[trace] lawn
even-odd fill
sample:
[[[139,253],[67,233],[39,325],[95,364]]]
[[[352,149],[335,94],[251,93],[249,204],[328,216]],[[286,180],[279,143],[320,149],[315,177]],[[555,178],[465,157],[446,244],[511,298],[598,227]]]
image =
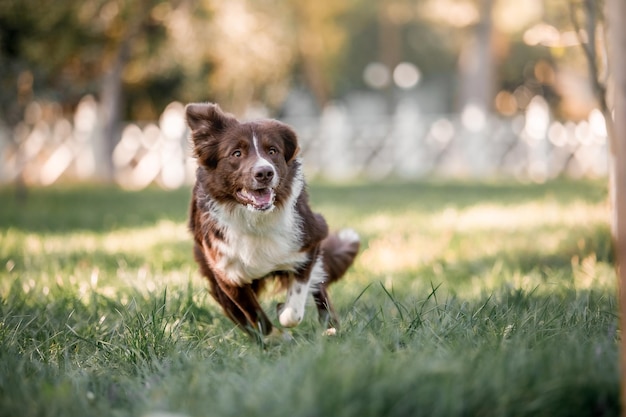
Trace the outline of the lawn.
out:
[[[353,226],[363,237],[362,253],[344,280],[330,289],[343,326],[335,337],[323,336],[311,305],[303,323],[291,332],[291,340],[272,338],[259,345],[234,327],[211,299],[193,261],[186,221],[189,190],[167,191],[151,189],[133,193],[110,187],[69,186],[30,190],[26,200],[18,203],[11,188],[0,188],[0,416],[293,416],[602,416],[619,414],[618,317],[605,181],[556,181],[540,185],[509,182],[436,182],[333,185],[317,183],[310,187],[312,205],[325,215],[332,227]],[[280,297],[270,294],[262,303],[272,313]]]

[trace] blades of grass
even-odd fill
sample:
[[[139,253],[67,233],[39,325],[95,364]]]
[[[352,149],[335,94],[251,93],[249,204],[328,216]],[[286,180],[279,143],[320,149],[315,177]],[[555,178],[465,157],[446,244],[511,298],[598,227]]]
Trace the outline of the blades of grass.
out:
[[[355,306],[356,304],[359,300],[372,285],[374,283],[369,283],[359,294],[354,300],[351,304],[350,310],[352,310]]]
[[[395,306],[397,310],[401,320],[402,321],[404,322],[404,315],[402,311],[403,310],[408,311],[405,306],[404,306],[398,301],[394,295],[388,291],[382,282],[378,282],[383,290],[387,296],[392,302]]]
[[[435,304],[438,304],[437,296],[436,293],[439,288],[442,284],[443,283],[439,283],[436,287],[434,286],[432,281],[430,281],[431,291],[431,292],[427,298],[426,301],[428,301],[431,297],[432,296],[434,298],[435,302]]]
[[[68,324],[66,322],[66,327],[75,338],[91,345],[97,349],[99,348],[99,344],[98,343],[93,341],[78,334],[78,332]]]
[[[472,314],[471,319],[472,324],[474,320],[475,320],[477,315],[482,312],[482,311],[487,305],[492,298],[493,297],[493,293],[488,296],[488,297],[482,305]]]

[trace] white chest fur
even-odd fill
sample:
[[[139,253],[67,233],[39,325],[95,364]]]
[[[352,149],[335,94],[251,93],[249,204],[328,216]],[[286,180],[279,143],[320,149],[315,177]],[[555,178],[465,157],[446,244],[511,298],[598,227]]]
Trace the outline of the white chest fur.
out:
[[[300,252],[300,237],[295,214],[290,212],[291,216],[281,216],[276,213],[261,213],[261,215],[275,218],[252,224],[232,224],[225,229],[224,242],[218,245],[218,250],[220,254],[216,267],[222,271],[231,282],[237,285],[245,284],[262,277],[273,271],[294,271],[300,265],[308,260],[306,254]]]
[[[225,241],[217,243],[218,256],[214,266],[221,271],[229,281],[236,285],[242,285],[265,276],[274,271],[295,271],[299,266],[308,261],[308,254],[300,252],[301,243],[301,219],[295,209],[295,202],[303,187],[302,178],[297,178],[292,190],[292,194],[282,209],[275,208],[268,212],[254,212],[242,206],[230,212],[226,212],[214,206],[213,214],[222,227]]]

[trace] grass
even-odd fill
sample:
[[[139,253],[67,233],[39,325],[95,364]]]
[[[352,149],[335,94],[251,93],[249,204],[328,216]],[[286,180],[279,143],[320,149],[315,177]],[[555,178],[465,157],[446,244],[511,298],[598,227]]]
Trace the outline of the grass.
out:
[[[192,260],[190,239],[185,227],[189,189],[169,192],[152,189],[131,193],[108,187],[60,187],[31,190],[25,203],[16,202],[9,187],[0,191],[0,416],[377,416],[607,416],[619,414],[618,319],[604,182],[562,180],[543,184],[440,182],[331,185],[318,183],[310,187],[313,205],[336,227],[353,226],[364,238],[362,253],[344,281],[330,289],[343,324],[336,337],[323,337],[311,307],[302,325],[292,331],[292,341],[269,339],[262,347],[234,328],[209,296]],[[277,296],[262,301],[268,311],[273,311]]]

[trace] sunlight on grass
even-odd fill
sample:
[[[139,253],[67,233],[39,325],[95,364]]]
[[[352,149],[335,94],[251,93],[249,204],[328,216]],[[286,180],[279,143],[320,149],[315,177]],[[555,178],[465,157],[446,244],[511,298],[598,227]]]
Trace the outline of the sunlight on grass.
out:
[[[371,239],[358,260],[356,264],[375,274],[382,274],[403,271],[414,271],[436,259],[448,243],[450,239],[450,234],[446,233],[439,237],[422,234],[412,234],[405,232],[399,233],[395,232],[387,234],[378,238]]]
[[[125,287],[139,290],[145,293],[154,291],[166,284],[170,286],[187,284],[194,265],[186,259],[180,260],[180,252],[190,259],[191,247],[190,237],[185,223],[177,223],[167,220],[162,220],[151,226],[145,227],[117,229],[105,234],[86,231],[76,231],[70,236],[58,233],[40,234],[29,232],[24,233],[12,229],[7,232],[3,232],[1,253],[6,254],[5,268],[8,273],[26,271],[22,286],[24,291],[41,290],[46,296],[52,286],[77,286],[81,297],[87,299],[92,290],[106,296],[118,296],[123,300],[128,300],[128,296],[119,290]],[[37,278],[27,278],[32,267],[47,267],[58,264],[58,272]],[[181,270],[163,271],[163,263],[172,258],[177,264],[185,263],[189,266]],[[4,280],[0,285],[0,290],[7,291],[12,280]],[[115,270],[101,264],[103,259],[114,263]]]
[[[146,227],[118,229],[105,234],[84,231],[72,233],[71,238],[64,234],[48,234],[28,233],[24,234],[11,230],[3,238],[4,242],[3,250],[12,251],[20,247],[31,256],[63,254],[80,251],[104,251],[111,254],[123,252],[140,253],[156,245],[170,244],[189,240],[189,234],[185,224],[162,220],[152,226]]]
[[[608,227],[608,212],[604,204],[592,205],[580,202],[565,206],[554,201],[507,206],[488,204],[479,204],[460,209],[448,207],[430,216],[414,212],[408,212],[398,215],[378,213],[363,219],[359,226],[372,236],[358,261],[359,266],[375,274],[418,271],[425,266],[434,263],[434,269],[441,269],[441,263],[451,263],[491,257],[495,258],[505,253],[536,251],[538,257],[557,253],[568,245],[575,247],[580,244],[576,239],[581,240],[591,228]],[[582,229],[576,237],[571,230]]]
[[[592,205],[582,202],[577,202],[564,205],[554,201],[545,201],[508,206],[489,204],[478,204],[462,210],[451,208],[446,209],[439,215],[433,218],[432,224],[440,224],[443,229],[453,228],[459,231],[467,232],[500,230],[507,231],[517,231],[525,229],[533,229],[556,226],[565,227],[584,225],[607,224],[609,212],[605,205]]]

